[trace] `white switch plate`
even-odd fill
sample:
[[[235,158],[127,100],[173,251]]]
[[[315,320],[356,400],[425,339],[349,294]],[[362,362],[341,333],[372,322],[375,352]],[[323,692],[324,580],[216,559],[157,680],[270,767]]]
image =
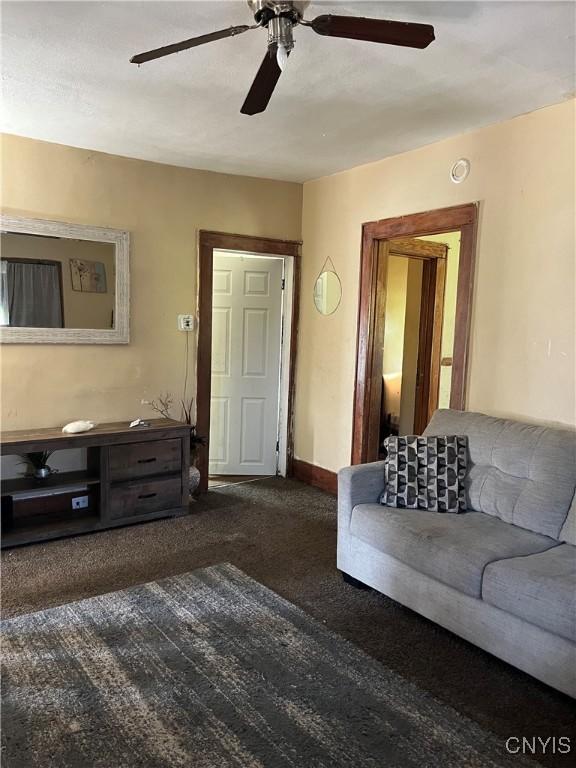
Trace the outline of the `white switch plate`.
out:
[[[178,329],[182,331],[194,331],[194,316],[190,314],[182,314],[178,316]]]

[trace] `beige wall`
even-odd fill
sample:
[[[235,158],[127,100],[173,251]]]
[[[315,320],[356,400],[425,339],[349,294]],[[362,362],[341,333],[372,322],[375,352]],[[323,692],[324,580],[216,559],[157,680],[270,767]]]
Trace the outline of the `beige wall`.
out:
[[[131,232],[131,343],[127,346],[3,345],[2,350],[2,428],[11,429],[60,425],[73,419],[88,418],[101,422],[152,415],[147,407],[140,405],[141,399],[150,399],[169,389],[179,397],[183,379],[185,334],[176,330],[177,314],[196,312],[197,233],[200,228],[298,240],[301,232],[302,185],[190,170],[92,152],[8,135],[2,138],[2,204],[4,213],[123,229]]]
[[[361,228],[363,222],[480,200],[480,214],[467,407],[489,413],[545,422],[575,423],[574,364],[574,109],[576,102],[571,101],[405,154],[304,184],[302,295],[296,409],[296,457],[333,470],[349,464],[352,424]],[[342,279],[343,295],[339,310],[329,317],[316,312],[312,297],[314,280],[328,255]],[[455,186],[448,177],[450,166],[461,156],[471,160],[471,174],[465,182]]]

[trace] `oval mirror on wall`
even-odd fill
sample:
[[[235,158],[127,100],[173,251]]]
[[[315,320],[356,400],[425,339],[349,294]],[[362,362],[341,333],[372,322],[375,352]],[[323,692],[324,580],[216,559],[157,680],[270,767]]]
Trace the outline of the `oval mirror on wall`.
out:
[[[342,290],[340,279],[334,270],[325,270],[318,276],[314,289],[314,302],[317,310],[324,315],[329,315],[335,312],[341,302]]]

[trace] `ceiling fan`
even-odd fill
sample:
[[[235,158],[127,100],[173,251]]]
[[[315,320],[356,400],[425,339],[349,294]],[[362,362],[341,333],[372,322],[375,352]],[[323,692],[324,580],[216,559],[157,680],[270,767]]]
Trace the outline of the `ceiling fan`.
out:
[[[293,28],[298,25],[309,27],[319,35],[424,49],[435,39],[434,28],[427,24],[402,22],[369,18],[326,14],[311,20],[303,19],[303,13],[311,0],[248,0],[248,4],[254,15],[255,24],[234,26],[188,39],[135,55],[130,59],[131,63],[140,64],[217,40],[234,36],[259,27],[268,28],[268,49],[241,109],[241,113],[251,115],[263,112],[267,106],[294,44]]]

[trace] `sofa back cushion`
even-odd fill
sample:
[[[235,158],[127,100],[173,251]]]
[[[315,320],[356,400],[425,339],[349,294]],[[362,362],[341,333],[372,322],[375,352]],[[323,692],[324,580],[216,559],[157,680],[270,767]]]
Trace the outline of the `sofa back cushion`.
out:
[[[576,431],[570,429],[543,427],[487,416],[479,413],[449,410],[437,410],[433,416],[424,435],[445,435],[456,434],[468,436],[469,458],[466,485],[468,508],[498,517],[506,522],[558,539],[567,517],[576,487]]]
[[[559,537],[560,541],[571,544],[576,546],[576,491],[574,497],[573,497],[569,512],[564,524],[561,529]]]

